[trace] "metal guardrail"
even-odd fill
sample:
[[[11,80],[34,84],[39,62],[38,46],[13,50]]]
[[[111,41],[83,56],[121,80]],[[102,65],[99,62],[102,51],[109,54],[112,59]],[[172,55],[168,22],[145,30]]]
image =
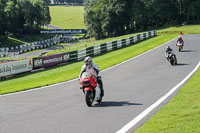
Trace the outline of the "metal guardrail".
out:
[[[79,61],[83,59],[87,56],[93,56],[107,52],[111,51],[132,45],[139,42],[149,38],[153,37],[157,35],[157,33],[154,29],[154,31],[147,32],[124,39],[117,40],[110,42],[93,46],[91,47],[86,48],[76,51],[71,52],[70,55],[70,61]]]
[[[31,51],[38,49],[40,49],[52,46],[58,44],[62,42],[66,43],[71,41],[75,39],[71,38],[61,37],[56,37],[57,36],[53,37],[53,38],[41,41],[33,42],[34,43],[23,44],[18,46],[7,48],[0,48],[0,58],[4,57],[8,57],[13,52],[20,54]]]

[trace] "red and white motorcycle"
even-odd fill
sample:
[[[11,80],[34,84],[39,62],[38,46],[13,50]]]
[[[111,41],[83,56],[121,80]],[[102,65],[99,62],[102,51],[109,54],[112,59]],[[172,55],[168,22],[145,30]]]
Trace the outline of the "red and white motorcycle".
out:
[[[87,106],[91,107],[92,106],[94,101],[99,102],[97,103],[101,103],[102,102],[101,91],[100,87],[97,81],[94,76],[86,72],[85,71],[82,75],[82,77],[80,79],[81,88],[82,88],[85,95],[85,99]]]
[[[178,49],[178,50],[180,53],[183,48],[183,43],[179,41],[178,41],[176,45]]]

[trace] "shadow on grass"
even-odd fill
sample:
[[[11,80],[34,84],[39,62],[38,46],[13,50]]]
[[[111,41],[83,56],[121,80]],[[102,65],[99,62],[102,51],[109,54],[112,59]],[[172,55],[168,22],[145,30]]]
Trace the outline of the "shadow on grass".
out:
[[[126,106],[138,105],[142,105],[144,104],[136,103],[131,103],[128,101],[103,101],[103,102],[99,104],[95,104],[95,107],[113,107]]]

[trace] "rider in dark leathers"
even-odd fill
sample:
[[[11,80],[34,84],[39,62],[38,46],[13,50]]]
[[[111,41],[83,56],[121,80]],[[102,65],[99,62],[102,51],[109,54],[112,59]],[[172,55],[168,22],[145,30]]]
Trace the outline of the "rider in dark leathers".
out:
[[[170,48],[170,46],[168,46],[165,52],[165,56],[167,59],[168,61],[169,59],[169,55],[171,52],[174,57],[175,59],[176,64],[177,63],[177,59],[175,54],[174,54],[173,49]]]

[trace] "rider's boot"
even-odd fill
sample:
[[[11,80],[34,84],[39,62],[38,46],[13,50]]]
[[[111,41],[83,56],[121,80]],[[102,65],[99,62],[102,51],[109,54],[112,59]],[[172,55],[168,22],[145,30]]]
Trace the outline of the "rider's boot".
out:
[[[101,90],[101,97],[105,96],[104,95],[104,92],[102,80],[99,80],[99,86]]]
[[[105,96],[104,95],[104,91],[103,87],[99,87],[101,88],[101,97]]]

